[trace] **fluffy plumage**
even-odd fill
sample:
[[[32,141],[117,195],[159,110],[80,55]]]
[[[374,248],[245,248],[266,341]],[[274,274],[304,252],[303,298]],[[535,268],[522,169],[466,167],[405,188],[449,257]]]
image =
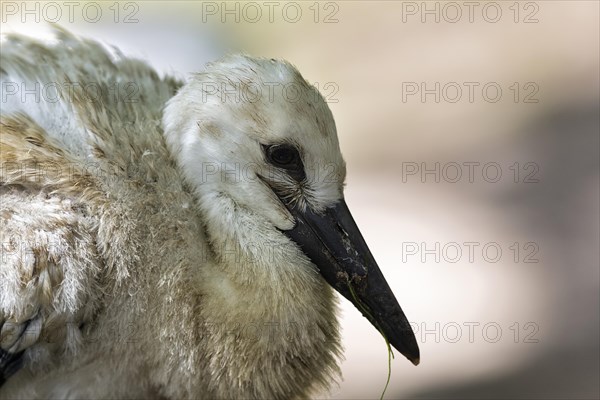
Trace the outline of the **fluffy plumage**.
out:
[[[23,36],[9,35],[2,44],[1,76],[5,98],[1,118],[1,160],[0,369],[6,382],[0,389],[0,398],[302,398],[328,387],[338,374],[337,360],[340,354],[335,296],[299,247],[278,231],[293,226],[292,217],[258,176],[275,173],[266,165],[260,145],[266,142],[290,142],[300,145],[308,176],[301,188],[282,175],[273,178],[297,200],[318,210],[340,199],[345,171],[331,114],[321,96],[286,62],[234,55],[211,65],[185,83],[169,77],[161,78],[145,63],[124,57],[117,51],[57,29],[54,43],[42,43]],[[257,100],[223,98],[223,91],[251,83],[263,91]],[[288,83],[302,89],[297,100],[285,99],[281,88]],[[39,85],[40,97],[23,94]],[[272,98],[268,95],[269,85],[276,89]]]

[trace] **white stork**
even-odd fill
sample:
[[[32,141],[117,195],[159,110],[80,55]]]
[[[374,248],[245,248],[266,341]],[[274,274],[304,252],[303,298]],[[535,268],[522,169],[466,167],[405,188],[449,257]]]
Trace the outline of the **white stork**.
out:
[[[3,42],[0,69],[2,83],[1,144],[0,386],[0,398],[159,398],[163,399],[236,398],[306,398],[329,386],[339,375],[340,341],[333,288],[349,299],[400,352],[417,365],[420,354],[409,324],[352,219],[342,196],[345,170],[332,114],[321,96],[289,62],[232,55],[210,65],[184,83],[170,77],[161,78],[149,65],[57,28],[54,42],[43,43],[21,35],[8,35]]]

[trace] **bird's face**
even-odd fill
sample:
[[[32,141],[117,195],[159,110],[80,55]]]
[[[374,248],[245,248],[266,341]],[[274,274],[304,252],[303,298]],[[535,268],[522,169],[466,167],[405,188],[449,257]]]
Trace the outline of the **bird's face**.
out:
[[[344,201],[343,190],[346,169],[339,147],[335,125],[331,112],[318,91],[304,80],[295,68],[285,62],[239,56],[232,56],[209,66],[206,71],[193,77],[168,104],[164,118],[166,139],[187,180],[197,193],[201,208],[209,210],[224,197],[230,205],[224,218],[235,219],[236,210],[241,208],[267,223],[273,233],[295,244],[309,258],[329,284],[354,304],[397,349],[414,363],[418,363],[419,351],[411,328],[361,235]]]

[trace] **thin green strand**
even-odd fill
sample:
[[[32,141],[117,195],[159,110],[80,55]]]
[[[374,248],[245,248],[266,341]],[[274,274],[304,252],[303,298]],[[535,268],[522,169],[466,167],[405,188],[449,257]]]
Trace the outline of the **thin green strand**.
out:
[[[387,347],[388,353],[388,371],[386,383],[379,400],[383,400],[387,389],[391,380],[391,362],[394,357],[392,349],[390,343],[388,339],[379,326],[375,323],[376,327],[384,339]],[[358,298],[352,286],[348,280],[347,283],[348,286],[355,303],[362,313],[369,316],[371,321],[376,321],[372,315],[366,308]]]

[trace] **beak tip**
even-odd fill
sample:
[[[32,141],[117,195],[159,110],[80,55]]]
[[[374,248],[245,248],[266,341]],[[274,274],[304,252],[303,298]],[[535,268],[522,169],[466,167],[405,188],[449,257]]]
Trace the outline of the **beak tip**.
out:
[[[420,351],[417,344],[416,345],[416,340],[413,335],[413,337],[404,343],[408,342],[408,345],[402,346],[401,350],[395,346],[400,352],[405,357],[415,366],[418,366],[420,363]]]

